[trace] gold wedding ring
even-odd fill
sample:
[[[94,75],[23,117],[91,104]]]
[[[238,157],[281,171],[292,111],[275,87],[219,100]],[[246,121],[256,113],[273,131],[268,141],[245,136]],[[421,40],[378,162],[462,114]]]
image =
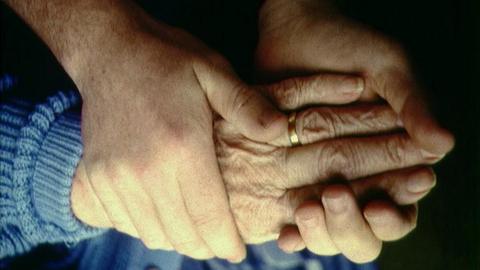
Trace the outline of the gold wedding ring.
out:
[[[289,116],[288,121],[288,133],[289,139],[291,146],[295,146],[300,145],[300,143],[296,130],[296,117],[297,113],[296,112],[292,112]]]

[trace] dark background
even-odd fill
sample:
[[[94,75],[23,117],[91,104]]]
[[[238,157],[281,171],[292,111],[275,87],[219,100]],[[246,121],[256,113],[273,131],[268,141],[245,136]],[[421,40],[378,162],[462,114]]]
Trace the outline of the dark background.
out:
[[[434,192],[420,203],[420,215],[417,229],[406,238],[396,242],[386,244],[379,261],[382,269],[451,269],[480,270],[480,189],[479,185],[480,177],[480,70],[480,0],[396,1],[374,0],[366,1],[342,0],[341,5],[346,13],[395,37],[404,44],[409,51],[419,78],[429,92],[433,109],[439,120],[456,134],[457,141],[455,150],[436,166],[438,181]],[[234,65],[241,76],[249,82],[251,78],[252,55],[256,40],[256,18],[259,1],[247,0],[204,0],[200,1],[174,0],[168,1],[139,1],[153,15],[170,23],[185,28],[225,55]],[[27,97],[34,97],[60,89],[75,88],[71,82],[45,46],[38,39],[10,10],[0,4],[0,74],[7,72],[17,76],[19,83],[17,88]],[[44,256],[48,249],[42,248],[34,252],[35,256]],[[16,263],[17,267],[25,269],[24,259]]]

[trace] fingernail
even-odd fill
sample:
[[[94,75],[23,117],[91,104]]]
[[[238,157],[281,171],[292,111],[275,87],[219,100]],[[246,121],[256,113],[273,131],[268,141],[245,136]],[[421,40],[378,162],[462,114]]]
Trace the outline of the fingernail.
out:
[[[384,221],[384,216],[383,216],[377,212],[367,211],[366,212],[365,210],[364,215],[368,220],[370,222],[380,223]]]
[[[400,127],[404,127],[404,123],[403,122],[399,117],[396,122],[396,125]]]
[[[301,224],[307,228],[312,228],[316,227],[318,223],[318,219],[316,217],[312,216],[302,216],[304,217],[299,217],[299,220]]]
[[[438,160],[442,159],[445,155],[444,154],[442,155],[437,155],[429,152],[425,150],[421,149],[420,151],[423,157],[428,160]]]
[[[365,83],[363,78],[357,78],[356,87],[356,92],[363,92],[365,87]]]
[[[290,240],[286,245],[284,252],[288,253],[292,253],[297,251],[303,249],[302,246],[303,246],[303,242],[300,240],[294,241],[296,240]]]
[[[323,195],[322,200],[327,209],[331,212],[337,214],[339,214],[345,211],[347,207],[345,197],[346,196],[342,194],[339,194],[334,196],[329,196]]]
[[[348,84],[347,83],[343,89],[342,93],[347,95],[356,94],[357,94],[363,91],[364,89],[364,82],[363,78],[355,78],[352,84],[350,84],[350,80]]]
[[[304,245],[303,241],[299,241],[293,250],[293,252],[297,252],[302,250],[305,249],[305,243]]]
[[[231,258],[227,260],[231,263],[233,263],[237,264],[243,261],[243,258],[239,257],[241,258]]]
[[[433,182],[427,178],[415,175],[414,173],[408,180],[407,183],[407,190],[410,192],[415,193],[419,193],[427,191],[431,189],[435,184],[435,178]],[[436,178],[435,174],[434,177]]]

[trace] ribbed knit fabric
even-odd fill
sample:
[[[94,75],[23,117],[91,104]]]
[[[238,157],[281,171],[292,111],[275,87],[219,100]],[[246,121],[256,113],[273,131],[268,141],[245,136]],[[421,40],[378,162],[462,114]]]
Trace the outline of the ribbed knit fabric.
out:
[[[75,91],[61,92],[47,99],[45,103],[34,106],[23,101],[13,100],[0,103],[0,257],[10,256],[25,252],[40,243],[53,242],[63,242],[74,243],[86,238],[100,234],[103,230],[91,228],[83,224],[73,216],[70,206],[70,195],[71,181],[82,152],[82,146],[80,134],[80,122],[79,117],[65,112],[79,102],[79,96]]]

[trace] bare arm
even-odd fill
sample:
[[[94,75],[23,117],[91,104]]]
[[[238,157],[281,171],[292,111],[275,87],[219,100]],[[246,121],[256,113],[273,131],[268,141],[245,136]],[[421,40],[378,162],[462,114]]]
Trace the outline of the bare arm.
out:
[[[62,0],[44,1],[36,0],[32,1],[10,0],[4,0],[39,36],[52,51],[58,60],[76,83],[82,75],[82,71],[90,66],[93,60],[99,61],[100,54],[102,59],[112,57],[118,52],[114,44],[120,41],[127,43],[134,38],[131,33],[140,30],[141,21],[146,19],[142,11],[133,4],[127,1],[118,1]]]

